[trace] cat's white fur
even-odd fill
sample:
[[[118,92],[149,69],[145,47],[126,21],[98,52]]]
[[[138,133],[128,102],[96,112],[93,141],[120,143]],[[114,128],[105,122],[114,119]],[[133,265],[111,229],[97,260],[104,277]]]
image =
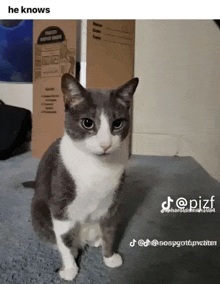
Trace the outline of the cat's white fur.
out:
[[[115,149],[119,147],[120,143],[119,136],[113,136],[110,131],[108,121],[104,113],[101,113],[101,126],[97,134],[97,136],[92,136],[91,138],[86,140],[86,145],[88,149],[92,152],[96,153],[96,152],[101,150],[101,154],[103,152],[103,148],[106,147],[106,148],[110,147],[112,148],[108,151],[111,152],[115,151]]]
[[[59,250],[60,250],[64,267],[60,272],[60,276],[66,280],[70,280],[74,278],[79,270],[69,249],[63,244],[61,236],[69,231],[78,222],[83,223],[89,215],[91,219],[96,220],[105,215],[112,202],[114,192],[119,185],[121,176],[124,170],[124,167],[128,157],[126,145],[126,142],[120,142],[120,137],[116,135],[114,137],[110,132],[108,120],[103,112],[101,115],[101,124],[98,133],[90,138],[80,141],[73,141],[66,132],[61,141],[60,148],[60,152],[63,163],[73,179],[76,186],[76,197],[73,201],[67,208],[68,221],[61,221],[53,218],[53,224]],[[108,260],[104,259],[107,266],[114,267],[119,266],[122,262],[119,256],[113,256]],[[96,155],[103,153],[103,147],[111,146],[106,153],[112,153],[109,155],[102,156]]]
[[[60,270],[59,273],[60,277],[66,280],[71,280],[75,278],[78,272],[78,267],[69,248],[64,244],[61,236],[66,233],[68,232],[71,227],[71,222],[69,221],[62,221],[52,218],[54,231],[56,236],[57,246],[60,252],[62,260],[63,266]]]
[[[122,265],[122,258],[119,254],[115,253],[110,257],[108,258],[104,257],[104,262],[106,265],[107,266],[111,268],[117,267],[121,265]]]

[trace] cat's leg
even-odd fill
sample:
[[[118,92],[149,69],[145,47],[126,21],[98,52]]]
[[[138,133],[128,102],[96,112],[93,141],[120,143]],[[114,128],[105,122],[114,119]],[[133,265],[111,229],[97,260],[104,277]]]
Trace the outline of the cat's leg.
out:
[[[61,255],[63,267],[60,269],[59,274],[61,278],[65,280],[69,280],[69,281],[74,279],[78,273],[78,268],[73,255],[71,251],[71,247],[66,243],[64,235],[65,236],[71,229],[71,222],[67,220],[63,221],[61,220],[53,219],[53,226],[56,237],[57,245],[59,251]]]
[[[122,258],[120,255],[120,254],[114,252],[114,242],[115,238],[116,230],[117,229],[115,225],[109,223],[109,220],[103,219],[105,220],[100,220],[100,226],[102,233],[102,247],[103,259],[106,266],[113,268],[122,265]]]

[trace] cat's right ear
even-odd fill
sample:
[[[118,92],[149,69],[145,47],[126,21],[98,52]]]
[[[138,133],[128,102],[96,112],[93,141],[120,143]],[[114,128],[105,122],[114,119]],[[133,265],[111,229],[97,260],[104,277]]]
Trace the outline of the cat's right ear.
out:
[[[85,89],[83,87],[74,77],[67,73],[63,75],[61,79],[61,86],[62,92],[64,96],[64,101],[66,109],[71,108],[69,107],[74,107],[80,104],[84,99],[83,95],[82,94]]]

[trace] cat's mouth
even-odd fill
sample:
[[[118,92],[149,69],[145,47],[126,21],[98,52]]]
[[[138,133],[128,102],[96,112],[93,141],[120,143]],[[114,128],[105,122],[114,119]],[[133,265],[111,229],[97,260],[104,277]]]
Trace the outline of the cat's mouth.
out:
[[[104,153],[95,154],[98,156],[107,156],[111,154],[109,153],[104,152]]]

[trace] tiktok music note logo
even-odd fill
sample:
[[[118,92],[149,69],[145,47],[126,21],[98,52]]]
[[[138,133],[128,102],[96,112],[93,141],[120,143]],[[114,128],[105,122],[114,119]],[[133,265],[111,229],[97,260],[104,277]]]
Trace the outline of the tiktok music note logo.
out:
[[[137,242],[134,238],[132,242],[130,242],[130,246],[133,247],[134,247],[136,242]]]
[[[167,201],[164,201],[162,204],[162,208],[163,210],[167,210],[170,209],[171,205],[171,202],[175,201],[169,196],[168,197]]]

